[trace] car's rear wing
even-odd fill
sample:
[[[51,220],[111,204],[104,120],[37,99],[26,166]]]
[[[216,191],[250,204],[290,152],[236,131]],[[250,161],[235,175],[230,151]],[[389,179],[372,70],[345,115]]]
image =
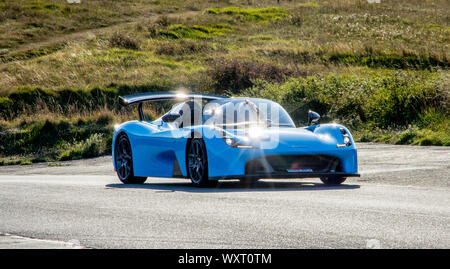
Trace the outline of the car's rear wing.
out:
[[[149,93],[143,93],[124,96],[119,96],[119,101],[121,105],[126,106],[136,103],[140,103],[146,101],[166,100],[173,99],[180,100],[180,101],[189,99],[193,99],[216,100],[221,99],[227,97],[222,96],[206,94],[198,93],[194,93],[166,92],[153,92]]]
[[[214,100],[218,100],[223,98],[227,98],[227,97],[215,95],[196,93],[164,92],[153,92],[149,93],[143,93],[131,95],[123,96],[119,96],[119,103],[124,106],[127,106],[135,103],[139,103],[138,109],[140,121],[144,119],[144,115],[142,107],[142,102],[148,101],[167,100],[177,100],[181,101],[191,99]]]

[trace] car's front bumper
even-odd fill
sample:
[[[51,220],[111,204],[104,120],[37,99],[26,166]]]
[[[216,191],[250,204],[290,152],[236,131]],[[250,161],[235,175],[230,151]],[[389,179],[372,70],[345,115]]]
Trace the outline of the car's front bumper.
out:
[[[208,151],[208,156],[209,176],[212,178],[229,178],[246,177],[252,175],[252,172],[246,170],[247,164],[254,160],[262,158],[268,158],[272,156],[296,156],[303,155],[307,156],[322,155],[338,158],[340,162],[340,169],[332,172],[332,174],[343,173],[342,176],[358,176],[357,163],[357,152],[355,148],[337,148],[333,149],[309,148],[288,148],[283,150],[277,149],[271,150],[249,149],[239,149],[223,148],[215,151]],[[262,178],[284,178],[288,177],[292,178],[317,177],[326,176],[326,174],[320,173],[326,171],[307,171],[301,172],[275,171],[270,170],[263,173],[258,173],[254,175]]]
[[[228,146],[221,137],[214,137],[204,140],[207,148],[208,166],[209,178],[227,178],[246,177],[252,174],[257,174],[255,176],[270,178],[297,177],[318,177],[326,175],[320,173],[328,172],[333,173],[344,173],[347,175],[358,175],[357,160],[357,151],[353,143],[346,147],[338,147],[342,142],[339,126],[329,125],[320,127],[322,131],[318,130],[314,132],[306,130],[291,128],[268,130],[264,133],[269,136],[256,139],[255,148],[238,148]],[[326,158],[330,160],[330,165],[334,159],[339,160],[339,166],[327,166]],[[251,164],[258,160],[262,160],[261,165],[262,168],[253,169]],[[323,161],[325,158],[324,166],[320,165]],[[281,157],[276,160],[277,156]],[[304,160],[300,159],[305,156]]]

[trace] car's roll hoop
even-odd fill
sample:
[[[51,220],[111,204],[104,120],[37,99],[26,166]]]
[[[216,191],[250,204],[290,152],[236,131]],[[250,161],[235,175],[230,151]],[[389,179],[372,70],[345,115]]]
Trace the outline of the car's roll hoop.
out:
[[[144,102],[145,101],[168,100],[173,99],[183,101],[181,100],[194,99],[215,100],[224,98],[228,98],[226,96],[222,96],[207,94],[198,93],[190,92],[192,93],[170,92],[149,92],[147,93],[143,93],[123,96],[119,96],[119,103],[124,106],[127,106],[131,104]]]

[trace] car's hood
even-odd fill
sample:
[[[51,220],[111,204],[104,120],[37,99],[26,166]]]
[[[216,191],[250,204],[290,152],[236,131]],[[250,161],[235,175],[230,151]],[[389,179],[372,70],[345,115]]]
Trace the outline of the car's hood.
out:
[[[311,130],[304,128],[278,128],[273,127],[269,128],[260,128],[238,129],[225,129],[226,133],[235,136],[242,141],[248,141],[249,144],[253,144],[262,147],[275,147],[313,148],[326,146],[330,146],[336,149],[337,139],[330,133],[315,133]]]

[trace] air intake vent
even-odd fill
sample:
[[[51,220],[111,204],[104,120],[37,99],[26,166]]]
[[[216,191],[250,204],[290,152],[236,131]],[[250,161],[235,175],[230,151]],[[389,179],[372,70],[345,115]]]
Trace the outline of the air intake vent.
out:
[[[322,155],[273,155],[262,158],[255,159],[248,162],[246,166],[246,174],[276,172],[286,173],[287,172],[340,172],[340,162],[338,158],[332,156]]]

